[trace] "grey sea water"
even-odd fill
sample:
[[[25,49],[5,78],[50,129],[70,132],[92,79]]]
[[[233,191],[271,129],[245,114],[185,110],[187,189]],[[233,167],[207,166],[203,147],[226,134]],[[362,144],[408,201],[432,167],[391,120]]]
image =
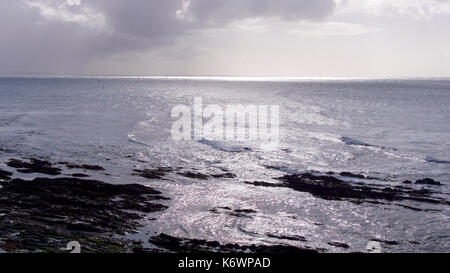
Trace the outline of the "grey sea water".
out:
[[[172,199],[165,202],[169,208],[147,220],[140,234],[130,236],[144,240],[150,236],[163,232],[174,236],[212,240],[223,243],[268,244],[286,244],[325,249],[329,251],[364,251],[368,242],[373,239],[396,242],[382,245],[384,251],[394,252],[407,251],[415,252],[450,251],[450,211],[447,204],[419,204],[413,201],[404,201],[406,205],[424,209],[414,210],[395,205],[370,203],[356,204],[351,202],[320,199],[309,194],[279,187],[256,187],[245,182],[260,181],[275,182],[274,178],[290,173],[313,171],[324,173],[345,171],[377,178],[357,182],[401,185],[401,181],[431,178],[442,183],[438,188],[440,197],[448,200],[450,191],[450,79],[308,79],[280,78],[90,77],[86,78],[0,78],[0,168],[7,170],[5,163],[9,158],[44,158],[53,162],[66,161],[103,166],[107,171],[89,174],[95,178],[110,183],[139,183],[151,186]],[[203,104],[280,105],[280,146],[272,151],[258,149],[258,143],[229,143],[225,141],[191,141],[173,142],[171,135],[171,110],[177,104],[192,105],[195,97],[203,97]],[[195,172],[210,173],[220,170],[236,174],[235,178],[193,179],[170,173],[166,180],[150,180],[132,175],[134,169],[144,169],[153,167],[178,167]],[[252,210],[246,217],[213,212],[222,206],[235,210]],[[342,242],[349,245],[348,250],[331,246],[328,242]],[[433,186],[413,185],[412,187],[434,190]],[[15,177],[35,177],[29,174],[15,173]],[[301,235],[306,241],[285,239]]]

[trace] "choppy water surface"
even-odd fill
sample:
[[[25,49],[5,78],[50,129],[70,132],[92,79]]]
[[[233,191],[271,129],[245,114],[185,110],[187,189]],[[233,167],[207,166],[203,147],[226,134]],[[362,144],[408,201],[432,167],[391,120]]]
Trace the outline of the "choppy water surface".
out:
[[[437,192],[438,197],[448,200],[450,190],[450,79],[344,80],[298,79],[154,78],[0,78],[0,161],[5,162],[11,158],[45,158],[55,162],[62,161],[102,165],[107,171],[89,174],[96,179],[112,183],[139,183],[151,185],[172,199],[166,202],[169,208],[148,220],[138,238],[144,238],[161,232],[180,237],[214,240],[224,243],[286,244],[325,249],[329,251],[364,251],[368,242],[373,239],[397,242],[382,244],[384,251],[450,251],[450,211],[448,205],[419,203],[405,200],[402,205],[423,209],[415,210],[390,203],[381,204],[328,200],[284,187],[259,187],[247,182],[262,181],[273,184],[283,175],[314,170],[321,173],[346,171],[376,178],[371,180],[340,178],[348,181],[390,186],[401,185],[402,181],[428,177],[441,182],[443,186],[409,185],[415,189],[426,189]],[[259,149],[257,143],[228,143],[224,141],[192,141],[174,142],[171,137],[171,108],[179,104],[192,105],[195,97],[203,97],[203,104],[233,104],[280,105],[281,142],[277,150],[269,151]],[[163,179],[147,179],[132,175],[133,169],[172,167],[203,174],[226,172],[236,174],[235,178],[190,178],[171,172]],[[329,242],[348,243],[349,248],[332,247]],[[229,213],[236,210],[247,210],[244,214]],[[16,173],[15,177],[33,177]],[[292,240],[301,236],[306,240]]]

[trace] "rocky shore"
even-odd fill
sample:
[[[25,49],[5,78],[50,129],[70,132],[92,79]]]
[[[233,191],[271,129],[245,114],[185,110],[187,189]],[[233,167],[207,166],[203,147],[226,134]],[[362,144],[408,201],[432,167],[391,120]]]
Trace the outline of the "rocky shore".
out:
[[[170,200],[163,193],[148,186],[137,184],[111,184],[100,181],[89,179],[89,172],[107,171],[101,166],[63,162],[53,163],[46,160],[38,159],[22,160],[13,158],[3,163],[18,173],[38,175],[30,179],[16,178],[13,171],[0,169],[0,250],[8,252],[68,252],[67,243],[75,241],[81,244],[83,252],[175,252],[268,253],[287,253],[322,252],[327,250],[293,246],[288,244],[266,245],[255,245],[223,244],[217,241],[209,241],[201,239],[179,238],[163,233],[150,237],[147,241],[155,248],[143,248],[143,242],[126,239],[122,235],[135,233],[140,229],[143,219],[152,220],[156,213],[166,210]],[[404,181],[392,186],[374,182],[375,178],[348,172],[336,173],[326,173],[306,172],[273,177],[277,183],[263,181],[241,182],[257,187],[278,187],[306,193],[320,199],[351,202],[355,204],[369,203],[399,206],[416,211],[424,211],[428,209],[404,204],[403,201],[413,201],[419,204],[433,204],[450,205],[449,201],[439,196],[441,183],[429,178],[413,181]],[[167,180],[167,174],[181,177],[200,180],[217,179],[235,179],[236,175],[225,169],[221,172],[207,173],[179,168],[156,167],[142,170],[134,169],[132,174],[150,180]],[[251,209],[235,209],[217,206],[210,209],[210,213],[219,214],[223,213],[233,217],[250,218],[257,212]],[[294,235],[266,234],[269,238],[306,243],[306,238]],[[350,246],[343,242],[331,241],[327,245],[346,250]]]
[[[177,238],[163,233],[161,234],[150,238],[149,242],[156,246],[175,252],[190,253],[206,253],[210,252],[227,253],[272,253],[276,254],[285,253],[315,253],[320,252],[320,250],[309,248],[302,248],[285,245],[254,245],[225,244],[221,244],[216,241],[211,241],[195,239]]]
[[[134,248],[139,248],[141,244],[116,238],[114,236],[134,232],[140,225],[139,220],[143,219],[147,214],[166,209],[164,205],[158,203],[158,201],[167,199],[159,192],[149,187],[135,184],[119,185],[109,184],[99,181],[65,177],[61,178],[36,178],[31,180],[15,179],[8,178],[13,173],[3,173],[0,192],[0,248],[8,252],[66,252],[66,244],[76,240],[83,248],[83,252],[132,252]],[[19,164],[15,161],[11,164],[28,172],[47,173],[53,173],[51,164],[33,160],[29,165]]]

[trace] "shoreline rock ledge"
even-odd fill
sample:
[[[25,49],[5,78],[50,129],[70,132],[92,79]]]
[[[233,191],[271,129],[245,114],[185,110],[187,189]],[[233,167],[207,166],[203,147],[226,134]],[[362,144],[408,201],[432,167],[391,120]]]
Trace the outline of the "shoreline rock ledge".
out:
[[[169,199],[162,196],[160,192],[144,185],[132,184],[115,185],[93,180],[84,180],[76,178],[64,178],[36,178],[32,180],[12,179],[1,182],[0,195],[0,249],[9,252],[66,252],[67,242],[76,241],[81,245],[83,252],[134,252],[134,248],[141,248],[140,243],[121,239],[114,235],[121,235],[134,232],[140,225],[140,220],[149,213],[165,210],[167,207],[155,201]]]

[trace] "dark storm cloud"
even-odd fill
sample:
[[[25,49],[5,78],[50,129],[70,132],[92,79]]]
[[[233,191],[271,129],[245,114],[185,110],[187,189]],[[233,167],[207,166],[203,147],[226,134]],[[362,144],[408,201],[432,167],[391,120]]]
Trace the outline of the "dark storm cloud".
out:
[[[107,24],[116,32],[129,34],[135,36],[153,38],[160,38],[163,36],[172,36],[180,34],[184,32],[187,26],[182,21],[177,18],[177,10],[182,8],[182,0],[135,0],[131,1],[121,0],[94,0],[87,3],[103,13],[105,15]]]
[[[315,20],[323,19],[331,14],[335,7],[335,2],[331,0],[279,0],[275,1],[271,0],[230,0],[226,1],[220,0],[190,0],[187,14],[197,21],[204,23],[221,24],[236,20],[255,17],[277,17],[283,20],[300,20],[304,19]]]
[[[16,1],[0,0],[0,40],[0,73],[47,73],[53,70],[64,69],[64,67],[70,67],[78,65],[80,61],[77,57],[88,55],[89,48],[76,46],[80,44],[89,45],[90,41],[94,41],[95,37],[91,31],[87,31],[78,25],[67,22],[61,22],[55,23],[43,21],[41,15],[38,10],[29,7],[20,1]]]
[[[233,21],[256,17],[276,17],[282,20],[319,20],[332,14],[336,3],[332,0],[187,0],[83,0],[81,6],[68,6],[64,0],[0,0],[0,74],[11,73],[82,73],[83,66],[97,57],[115,53],[141,51],[163,46],[173,42],[174,38],[191,31],[208,27],[222,27]]]
[[[156,37],[177,35],[189,30],[209,26],[223,26],[232,21],[256,17],[275,17],[285,20],[319,20],[331,15],[335,7],[335,2],[331,0],[183,0],[136,0],[132,1],[116,0],[98,0],[89,2],[104,13],[108,21],[115,30],[137,36]]]

